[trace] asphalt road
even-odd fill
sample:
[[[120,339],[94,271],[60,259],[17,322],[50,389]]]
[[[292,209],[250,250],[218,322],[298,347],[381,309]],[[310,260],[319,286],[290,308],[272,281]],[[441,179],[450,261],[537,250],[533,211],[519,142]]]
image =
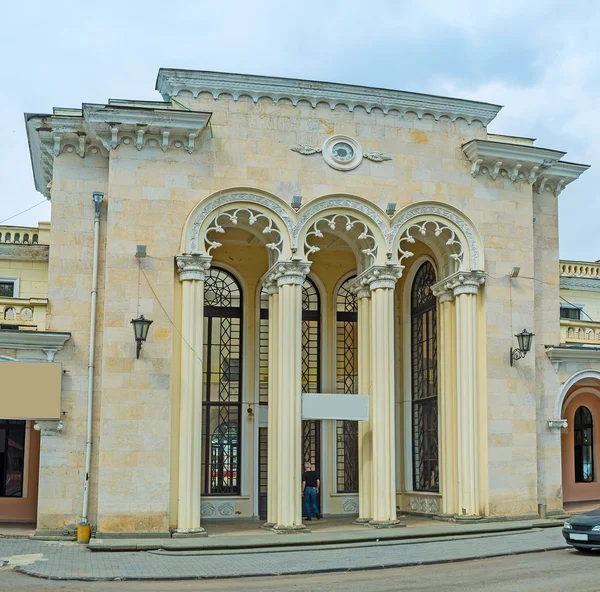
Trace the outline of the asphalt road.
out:
[[[34,590],[80,592],[139,592],[187,591],[210,592],[224,591],[333,592],[389,592],[408,591],[413,592],[442,590],[446,592],[562,592],[569,590],[600,592],[600,552],[582,554],[570,549],[565,550],[445,564],[354,572],[296,576],[280,576],[206,581],[152,582],[60,582],[34,578],[10,571],[0,571],[0,591],[5,592],[28,592]]]

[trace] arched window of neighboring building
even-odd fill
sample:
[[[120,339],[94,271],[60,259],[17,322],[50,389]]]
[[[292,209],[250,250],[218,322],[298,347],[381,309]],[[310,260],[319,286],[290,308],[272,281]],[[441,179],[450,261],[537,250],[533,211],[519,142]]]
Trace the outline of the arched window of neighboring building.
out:
[[[411,376],[413,487],[414,491],[439,491],[438,432],[438,386],[437,357],[437,325],[436,298],[430,288],[436,283],[435,269],[430,262],[424,262],[416,273],[411,290]]]
[[[29,242],[29,234],[25,233],[23,237],[23,243],[28,244]]]
[[[217,267],[211,267],[204,284],[204,324],[203,385],[204,390],[203,405],[203,495],[239,495],[241,491],[241,456],[242,376],[241,372],[242,348],[242,295],[240,286],[232,274]]]
[[[35,244],[39,243],[38,242],[38,236],[39,235],[35,234],[34,233],[32,242]]]
[[[576,409],[574,420],[574,445],[575,467],[575,482],[594,482],[593,436],[593,419],[592,414],[589,408],[585,406],[581,406]]]
[[[5,241],[6,243],[10,243],[11,241],[11,234],[12,233],[9,232],[5,233]]]
[[[358,384],[357,352],[358,342],[357,328],[358,324],[358,308],[356,296],[350,290],[350,284],[356,277],[351,277],[344,281],[339,288],[336,297],[336,392],[342,394],[357,394]],[[353,493],[358,492],[358,421],[336,421],[336,443],[337,493]]]
[[[20,234],[18,233],[16,233],[14,237],[14,243],[20,243]]]

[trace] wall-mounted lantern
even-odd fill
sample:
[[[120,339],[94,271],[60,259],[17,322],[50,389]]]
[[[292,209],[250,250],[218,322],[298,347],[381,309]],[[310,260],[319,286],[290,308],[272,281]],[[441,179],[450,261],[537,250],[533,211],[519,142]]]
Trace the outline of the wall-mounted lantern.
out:
[[[133,324],[134,334],[137,345],[136,354],[136,358],[139,359],[142,343],[146,341],[150,325],[154,322],[148,319],[145,319],[143,315],[139,316],[141,317],[131,320],[131,324]]]
[[[513,361],[524,358],[531,348],[532,339],[534,334],[525,330],[514,336],[517,338],[518,348],[514,349],[511,346],[510,353],[510,365],[513,366]]]

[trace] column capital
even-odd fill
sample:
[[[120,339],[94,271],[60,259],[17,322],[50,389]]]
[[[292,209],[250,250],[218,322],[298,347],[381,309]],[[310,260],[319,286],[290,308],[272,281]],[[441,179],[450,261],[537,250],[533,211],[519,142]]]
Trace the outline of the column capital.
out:
[[[480,286],[485,282],[485,275],[483,271],[473,270],[475,271],[459,271],[448,277],[434,286],[434,289],[442,284],[444,289],[452,292],[456,296],[463,294],[477,294]]]
[[[350,284],[349,289],[356,297],[359,300],[363,298],[371,298],[371,287],[367,284],[363,284],[359,277],[356,277]]]
[[[302,286],[310,269],[311,262],[307,261],[289,260],[285,261],[280,261],[274,264],[264,276],[263,281],[265,287],[274,284],[278,287],[285,285],[293,284]]]
[[[175,256],[180,281],[204,281],[207,273],[210,268],[212,257],[207,255],[193,254],[192,255],[185,254]]]
[[[360,284],[368,287],[370,291],[382,288],[394,289],[397,280],[402,276],[404,266],[398,265],[373,265],[358,276],[353,284]]]
[[[452,301],[454,300],[454,292],[447,285],[447,280],[445,279],[431,286],[432,292],[437,299],[441,303]]]
[[[40,432],[42,436],[57,436],[65,431],[65,423],[61,420],[36,420],[33,426],[35,430]]]

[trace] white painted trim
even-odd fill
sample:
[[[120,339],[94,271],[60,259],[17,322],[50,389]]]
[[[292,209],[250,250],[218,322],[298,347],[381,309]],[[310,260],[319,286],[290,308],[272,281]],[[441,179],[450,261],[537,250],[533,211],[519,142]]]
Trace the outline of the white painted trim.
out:
[[[433,265],[437,281],[438,277],[438,268],[435,261],[428,255],[422,255],[413,262],[407,273],[402,298],[402,316],[403,370],[403,389],[400,393],[401,399],[400,403],[403,407],[404,416],[403,429],[403,443],[404,477],[406,492],[412,492],[413,488],[412,453],[412,407],[411,354],[411,290],[417,272],[425,262],[429,262]]]
[[[17,276],[0,276],[0,282],[7,282],[5,283],[12,282],[13,284],[13,294],[12,298],[19,298],[20,282],[20,278]]]
[[[584,369],[573,374],[566,380],[560,388],[555,399],[554,418],[560,418],[562,412],[563,404],[570,388],[578,382],[587,378],[593,378],[600,381],[600,371],[592,369]]]
[[[260,398],[260,373],[259,369],[260,355],[260,311],[262,283],[259,279],[255,292],[255,299],[254,316],[255,322],[254,326],[255,330],[255,357],[253,361],[255,370],[254,389],[255,394],[254,401],[254,444],[253,448],[254,468],[255,477],[253,487],[253,515],[259,518],[259,499],[260,495],[259,488],[259,472],[260,468],[259,464],[260,446],[259,432],[260,424],[259,418]],[[267,423],[267,430],[269,428]]]

